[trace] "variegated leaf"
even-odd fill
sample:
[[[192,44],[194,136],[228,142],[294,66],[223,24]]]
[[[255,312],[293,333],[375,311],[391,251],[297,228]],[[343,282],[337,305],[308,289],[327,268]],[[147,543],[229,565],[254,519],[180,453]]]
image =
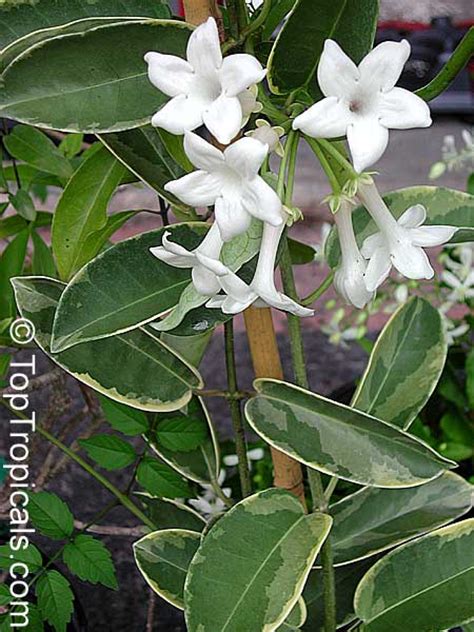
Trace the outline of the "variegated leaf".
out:
[[[52,324],[57,305],[65,286],[59,281],[43,277],[18,277],[12,280],[19,310],[23,317],[30,319],[36,327],[36,342],[56,363],[80,381],[110,398],[136,408],[152,411],[174,411],[185,405],[191,398],[193,389],[202,387],[202,381],[197,371],[188,365],[159,340],[157,334],[145,328],[141,328],[105,339],[86,343],[58,354],[51,354],[50,345]]]
[[[330,512],[334,520],[331,536],[335,565],[347,564],[373,555],[420,535],[445,525],[468,512],[472,506],[473,486],[461,477],[451,472],[445,472],[442,476],[424,485],[408,489],[396,490],[369,487],[362,489],[331,506]]]
[[[416,186],[390,192],[383,196],[386,203],[395,217],[399,217],[411,206],[418,204],[425,206],[427,213],[426,225],[436,225],[440,224],[456,226],[460,228],[453,236],[450,243],[457,243],[474,239],[474,196],[460,191],[440,187],[428,186]],[[377,227],[364,207],[358,207],[353,213],[354,227],[359,245],[370,235],[377,231]],[[333,229],[325,244],[325,254],[328,264],[333,268],[337,266],[340,255],[340,248],[337,236],[337,230]]]
[[[278,628],[284,621],[298,601],[311,566],[330,529],[332,518],[323,514],[305,515],[302,505],[293,495],[282,490],[270,489],[246,498],[224,515],[209,531],[192,561],[185,586],[185,605],[186,619],[189,632],[240,632],[244,630],[256,630],[270,632]]]
[[[306,620],[307,616],[307,612],[306,605],[303,598],[301,596],[285,620],[278,629],[278,632],[294,632],[300,630]]]
[[[405,630],[408,621],[411,629],[420,632],[449,629],[472,620],[474,616],[474,602],[472,590],[474,579],[474,518],[445,527],[406,544],[392,551],[373,566],[362,579],[356,591],[354,600],[355,612],[363,622],[363,632],[385,632],[389,630]]]
[[[439,311],[423,298],[413,296],[408,302],[401,306],[388,322],[379,336],[371,354],[368,365],[351,403],[353,407],[403,428],[407,429],[418,414],[423,408],[434,390],[443,370],[447,353],[447,344],[442,321]]]
[[[201,540],[201,534],[196,532],[182,529],[169,529],[150,533],[135,543],[133,547],[136,564],[146,581],[153,590],[164,599],[179,609],[184,609],[184,585],[190,563],[198,548]]]
[[[397,488],[417,486],[435,478],[455,464],[439,455],[426,444],[388,423],[290,384],[276,380],[260,379],[253,382],[258,395],[248,401],[245,408],[246,417],[254,430],[272,446],[309,466],[322,472],[354,482],[378,487]]]
[[[196,511],[190,507],[174,499],[162,498],[155,497],[147,492],[135,492],[136,496],[142,501],[145,506],[146,513],[150,518],[158,530],[171,529],[182,529],[201,532],[206,525],[205,519]]]

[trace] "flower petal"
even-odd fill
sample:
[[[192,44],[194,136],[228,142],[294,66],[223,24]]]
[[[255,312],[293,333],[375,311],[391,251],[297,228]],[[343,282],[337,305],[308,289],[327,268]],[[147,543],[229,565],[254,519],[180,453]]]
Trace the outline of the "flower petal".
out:
[[[224,154],[227,165],[237,172],[240,176],[246,179],[254,178],[258,173],[261,166],[268,152],[268,147],[257,140],[247,137],[243,137],[224,150]]]
[[[148,65],[148,73],[149,79],[153,85],[166,94],[173,97],[179,94],[188,94],[194,75],[192,66],[186,61],[176,56],[163,54],[155,52],[148,52],[144,58]]]
[[[201,265],[193,267],[192,276],[193,285],[199,294],[207,296],[214,296],[220,289],[220,284],[215,274],[211,271]]]
[[[319,85],[323,93],[326,97],[333,96],[341,98],[350,98],[357,85],[360,75],[358,68],[335,41],[328,39],[325,43],[318,67],[317,74]]]
[[[229,97],[222,93],[218,98],[213,101],[203,112],[203,122],[212,135],[222,144],[226,145],[230,143],[240,130],[242,121],[242,111],[239,99],[236,97]]]
[[[313,138],[332,138],[345,135],[349,124],[351,123],[353,117],[346,103],[340,100],[336,97],[327,97],[311,106],[307,111],[296,117],[293,123],[293,129],[299,129]]]
[[[404,129],[430,127],[432,121],[429,107],[426,102],[415,94],[403,88],[396,87],[382,95],[378,109],[380,117],[380,123],[385,126],[392,129]]]
[[[273,288],[273,292],[270,288],[258,288],[253,288],[257,291],[259,296],[268,306],[288,312],[300,317],[314,316],[314,310],[302,306],[284,294]]]
[[[259,83],[266,76],[266,70],[254,56],[247,54],[234,54],[224,58],[219,74],[222,87],[226,95],[230,97],[236,96],[254,84]]]
[[[381,232],[377,232],[365,238],[365,239],[360,250],[364,258],[370,259],[378,248],[383,247],[385,243],[383,236]]]
[[[216,22],[211,16],[207,21],[196,28],[190,36],[187,47],[187,57],[188,61],[196,72],[207,77],[217,77],[217,72],[222,64],[222,55],[220,45],[219,35]]]
[[[150,252],[156,257],[160,260],[174,267],[183,268],[189,268],[193,267],[196,258],[187,251],[186,252],[187,254],[180,255],[175,253],[168,250],[162,246],[159,246],[150,248]]]
[[[187,156],[194,166],[199,169],[210,172],[216,171],[222,167],[224,163],[224,156],[222,152],[199,136],[191,132],[186,132],[184,140],[184,149]]]
[[[402,275],[410,279],[431,279],[434,275],[434,271],[424,250],[420,247],[408,244],[405,242],[398,248],[391,247],[391,259],[394,266]]]
[[[383,154],[387,146],[389,137],[387,129],[380,124],[375,117],[359,117],[356,121],[348,127],[347,133],[347,137],[353,160],[355,170],[360,173],[375,163]]]
[[[399,217],[398,222],[399,225],[405,228],[416,228],[420,226],[425,222],[426,218],[426,209],[422,204],[417,204],[410,207]]]
[[[236,196],[219,197],[216,201],[215,206],[215,219],[219,227],[222,239],[226,242],[238,235],[246,231],[250,225],[251,217],[243,207],[240,199]]]
[[[449,241],[458,229],[458,227],[438,225],[434,225],[430,226],[426,226],[412,229],[408,232],[412,241],[415,246],[432,247],[441,245]]]
[[[395,42],[391,41],[383,42],[374,48],[362,61],[359,66],[361,88],[365,91],[373,92],[382,91],[386,92],[394,87],[400,77],[404,66],[409,57],[411,49],[410,44],[405,39],[400,42]]]
[[[153,126],[162,128],[175,135],[180,135],[187,131],[195,129],[202,124],[202,117],[204,106],[202,100],[182,95],[178,95],[166,103],[152,118],[151,122]]]
[[[202,171],[197,171],[186,175],[176,180],[168,182],[165,186],[165,190],[172,193],[185,203],[194,206],[208,206],[214,204],[216,199],[220,193],[220,185],[218,180],[215,176]]]
[[[353,266],[343,266],[336,271],[334,280],[334,284],[338,292],[347,302],[352,304],[359,309],[362,309],[367,303],[371,301],[374,295],[374,291],[368,291],[365,284],[364,274],[362,266],[356,266],[355,261]]]
[[[368,262],[365,274],[365,284],[368,291],[373,292],[383,283],[390,273],[392,265],[389,252],[386,247],[379,247],[374,253]]]
[[[254,217],[277,227],[283,223],[282,205],[277,193],[259,176],[257,176],[245,184],[242,189],[242,204],[246,211]]]

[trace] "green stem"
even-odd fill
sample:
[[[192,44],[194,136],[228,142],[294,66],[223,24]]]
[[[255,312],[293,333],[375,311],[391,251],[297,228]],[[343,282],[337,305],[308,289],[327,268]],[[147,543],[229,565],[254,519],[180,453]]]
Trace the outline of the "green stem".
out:
[[[247,448],[244,428],[240,403],[238,399],[234,398],[228,398],[235,438],[235,445],[238,461],[238,468],[241,486],[242,496],[245,497],[251,494],[251,479],[248,465]],[[232,319],[224,323],[225,353],[228,387],[230,394],[238,393],[237,373],[236,370],[233,323]]]
[[[439,95],[447,88],[469,61],[474,52],[474,27],[471,27],[459,44],[445,65],[431,82],[414,93],[426,101],[430,101]]]
[[[307,142],[315,155],[318,159],[331,185],[332,190],[334,194],[340,193],[341,188],[339,182],[328,161],[324,152],[319,144],[316,140],[309,137],[305,137]]]
[[[325,632],[336,632],[336,610],[334,572],[330,540],[328,536],[322,547],[321,554],[323,569],[324,601],[325,609]],[[306,389],[309,387],[304,352],[304,348],[300,321],[299,317],[288,313],[287,315],[293,370],[296,384]],[[280,181],[284,179],[284,171],[288,163],[288,182],[283,202],[291,205],[291,193],[293,189],[294,171],[298,142],[298,138],[289,135],[279,174],[279,190],[283,191],[283,187]],[[280,268],[284,293],[294,300],[298,300],[286,234],[283,235],[282,252],[280,260]],[[327,506],[320,472],[307,467],[308,477],[313,503],[313,510],[326,512]]]
[[[334,272],[331,271],[317,288],[307,296],[300,301],[301,304],[305,306],[312,304],[315,301],[331,286],[334,278]]]
[[[264,25],[272,6],[272,0],[265,0],[257,16],[248,24],[248,15],[245,0],[237,0],[237,8],[240,30],[241,34],[236,40],[229,40],[223,44],[222,49],[224,53],[228,52],[231,49],[240,46],[254,34],[260,27]]]

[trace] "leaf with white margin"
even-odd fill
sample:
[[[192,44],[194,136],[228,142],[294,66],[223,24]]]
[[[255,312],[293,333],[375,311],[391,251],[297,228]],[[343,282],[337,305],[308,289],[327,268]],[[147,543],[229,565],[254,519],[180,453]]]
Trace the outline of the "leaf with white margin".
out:
[[[369,487],[362,489],[330,506],[329,511],[334,520],[331,536],[335,565],[348,564],[368,557],[445,525],[471,510],[474,487],[461,477],[451,472],[445,472],[442,476],[421,486],[398,490]]]
[[[198,549],[201,539],[201,533],[182,529],[170,529],[155,532],[148,534],[138,541],[134,543],[133,548],[136,564],[149,586],[161,597],[179,609],[184,609],[184,586],[190,563]]]
[[[88,386],[114,400],[132,407],[153,412],[173,411],[182,407],[191,399],[193,389],[202,388],[202,380],[198,373],[158,339],[154,332],[143,328],[101,340],[89,342],[57,354],[52,354],[50,348],[51,332],[54,315],[65,285],[57,280],[44,277],[17,277],[12,280],[18,307],[22,316],[32,321],[36,329],[35,342],[52,360],[77,379]]]
[[[442,320],[439,311],[423,298],[414,296],[397,310],[387,323],[379,336],[371,353],[369,362],[351,403],[353,407],[398,426],[406,430],[424,407],[437,385],[445,364],[447,353],[447,344]]]
[[[323,513],[306,515],[300,501],[289,492],[277,489],[269,489],[250,496],[233,507],[209,530],[191,564],[185,586],[185,614],[189,632],[239,632],[246,630],[273,631],[282,624],[299,599],[313,562],[330,530],[332,519]]]
[[[149,445],[161,459],[184,476],[189,479],[202,484],[209,484],[218,478],[220,466],[220,449],[214,428],[207,408],[202,398],[193,396],[183,408],[171,414],[158,415],[156,429],[159,433],[160,425],[160,417],[167,419],[174,418],[192,421],[194,420],[206,428],[206,436],[199,446],[190,451],[182,451],[167,449],[159,442],[159,435],[149,439]]]
[[[259,252],[263,227],[263,223],[253,217],[249,229],[241,235],[224,244],[221,257],[224,264],[230,268],[234,272],[238,271],[244,264],[248,262]],[[197,292],[192,283],[190,283],[183,292],[178,303],[170,313],[163,319],[150,325],[158,331],[169,331],[173,330],[181,324],[186,315],[193,310],[196,310],[207,302],[208,298]],[[206,321],[205,316],[201,320],[203,324],[200,330],[195,325],[195,333],[206,330],[207,328],[203,321]],[[220,310],[214,309],[205,311],[221,315]]]
[[[383,198],[396,220],[410,207],[419,204],[423,205],[427,211],[426,226],[433,225],[447,225],[456,226],[460,229],[455,233],[449,243],[460,243],[474,240],[474,196],[467,193],[442,187],[426,186],[416,186],[401,189],[385,194]],[[358,244],[362,244],[365,238],[377,231],[376,225],[364,207],[360,206],[354,210],[352,215],[354,227]],[[333,229],[328,237],[324,247],[326,261],[331,268],[335,268],[338,264],[340,256],[340,248],[337,233],[337,229]]]
[[[272,446],[314,469],[355,483],[388,488],[402,488],[420,485],[439,476],[455,464],[439,455],[425,443],[394,426],[361,412],[282,381],[270,379],[258,379],[253,383],[258,394],[248,401],[245,407],[246,417],[253,429]]]
[[[192,508],[174,499],[163,498],[155,497],[147,492],[135,492],[135,495],[145,504],[145,512],[150,518],[158,530],[171,529],[181,529],[202,532],[207,523],[205,519],[196,511]]]
[[[307,613],[306,604],[301,596],[285,620],[278,629],[278,632],[287,632],[300,630],[301,626],[306,622]]]
[[[395,549],[374,565],[362,579],[356,591],[354,602],[356,615],[362,620],[364,632],[385,632],[389,630],[405,630],[408,621],[410,629],[419,632],[448,629],[472,620],[474,615],[474,599],[470,598],[474,579],[474,519],[469,519],[440,529]]]

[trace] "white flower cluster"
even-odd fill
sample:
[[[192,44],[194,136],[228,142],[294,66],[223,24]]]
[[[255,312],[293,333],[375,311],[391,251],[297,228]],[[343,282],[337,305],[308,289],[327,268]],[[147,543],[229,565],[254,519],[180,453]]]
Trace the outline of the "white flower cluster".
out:
[[[172,98],[153,116],[152,123],[174,134],[184,134],[184,150],[197,170],[166,185],[166,189],[184,202],[195,207],[214,206],[215,220],[202,243],[193,252],[172,241],[166,232],[161,245],[152,249],[154,255],[172,266],[190,268],[195,289],[209,300],[205,304],[231,314],[238,313],[253,304],[271,306],[301,316],[312,315],[313,311],[300,305],[277,290],[274,275],[278,246],[287,218],[280,198],[258,173],[271,150],[282,154],[280,139],[284,130],[270,127],[265,121],[257,121],[257,128],[232,143],[252,113],[259,111],[256,86],[265,76],[266,71],[254,56],[247,54],[236,54],[222,58],[216,22],[211,18],[193,31],[187,46],[187,59],[151,52],[146,55],[151,83]],[[347,137],[356,171],[360,173],[379,159],[388,144],[388,130],[430,126],[431,122],[429,108],[418,96],[395,86],[410,52],[409,43],[384,42],[369,53],[357,67],[333,40],[327,40],[318,69],[318,80],[325,97],[293,120],[293,127],[315,138]],[[378,224],[379,232],[367,238],[359,251],[353,230],[350,204],[344,200],[335,216],[342,250],[341,264],[335,276],[336,289],[349,301],[361,308],[372,298],[377,287],[385,280],[393,266],[410,279],[431,278],[433,271],[422,248],[440,244],[450,239],[456,229],[442,226],[422,226],[427,213],[421,205],[411,207],[396,221],[384,203],[370,178],[362,177],[356,194]],[[264,223],[262,242],[254,278],[248,285],[220,261],[222,244],[247,231],[253,216]],[[220,150],[193,132],[203,124],[226,149]]]

